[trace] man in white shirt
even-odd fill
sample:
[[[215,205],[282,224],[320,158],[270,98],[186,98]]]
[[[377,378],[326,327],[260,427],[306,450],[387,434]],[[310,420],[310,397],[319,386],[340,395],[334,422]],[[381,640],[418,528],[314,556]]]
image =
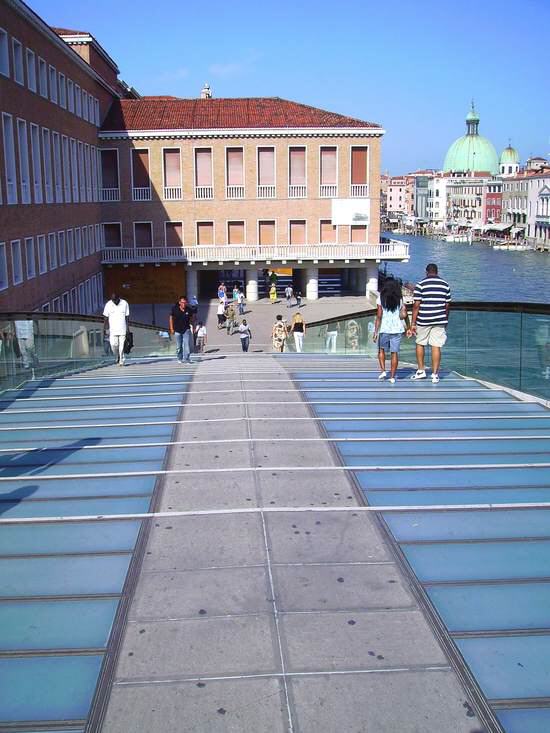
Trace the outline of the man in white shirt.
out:
[[[128,329],[129,313],[129,304],[116,293],[113,293],[110,300],[105,304],[103,313],[104,319],[104,332],[109,328],[109,340],[111,348],[117,364],[123,367],[124,361],[124,346],[126,335]]]
[[[293,289],[291,285],[287,285],[285,289],[285,295],[287,303],[287,308],[291,308],[291,301],[293,294]]]

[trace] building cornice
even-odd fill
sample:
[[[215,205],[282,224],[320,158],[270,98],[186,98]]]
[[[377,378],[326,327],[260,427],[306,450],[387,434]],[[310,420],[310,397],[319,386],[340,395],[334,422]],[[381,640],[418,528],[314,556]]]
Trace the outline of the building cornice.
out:
[[[105,140],[128,139],[187,139],[210,138],[237,138],[310,137],[382,137],[386,132],[381,128],[272,128],[258,129],[252,128],[230,129],[190,129],[140,130],[110,131],[106,130],[99,132],[99,139]]]
[[[69,34],[65,35],[63,34],[59,36],[64,42],[70,46],[77,45],[88,44],[92,46],[97,53],[109,64],[118,75],[119,69],[115,62],[101,46],[93,36],[89,34],[85,35],[71,35]]]
[[[5,0],[6,4],[27,20],[34,28],[44,36],[63,53],[85,73],[106,89],[114,98],[119,98],[120,94],[112,87],[83,59],[34,12],[21,0]]]

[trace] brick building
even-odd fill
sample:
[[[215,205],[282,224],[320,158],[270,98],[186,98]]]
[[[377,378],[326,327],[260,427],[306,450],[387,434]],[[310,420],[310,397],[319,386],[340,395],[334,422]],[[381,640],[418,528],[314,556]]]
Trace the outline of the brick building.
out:
[[[2,145],[0,151],[0,307],[96,313],[104,298],[104,290],[121,289],[133,303],[171,302],[183,291],[212,296],[219,276],[245,281],[249,300],[257,297],[267,270],[286,272],[310,299],[316,298],[324,276],[336,278],[341,290],[365,294],[376,289],[378,260],[407,258],[407,245],[379,241],[381,126],[277,98],[215,99],[207,86],[199,99],[141,97],[118,79],[118,66],[90,33],[49,27],[20,0],[6,0],[0,30],[0,112],[2,116]]]

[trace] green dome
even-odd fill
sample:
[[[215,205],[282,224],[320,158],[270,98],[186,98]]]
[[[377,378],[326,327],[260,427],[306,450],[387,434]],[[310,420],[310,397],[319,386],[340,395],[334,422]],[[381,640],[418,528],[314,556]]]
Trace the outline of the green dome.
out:
[[[478,133],[479,118],[473,106],[466,117],[467,129],[467,134],[456,140],[450,147],[446,155],[443,168],[445,172],[488,172],[492,174],[499,174],[499,161],[495,148],[489,140]]]
[[[516,149],[509,144],[503,151],[500,157],[500,165],[514,165],[519,164],[519,155]]]

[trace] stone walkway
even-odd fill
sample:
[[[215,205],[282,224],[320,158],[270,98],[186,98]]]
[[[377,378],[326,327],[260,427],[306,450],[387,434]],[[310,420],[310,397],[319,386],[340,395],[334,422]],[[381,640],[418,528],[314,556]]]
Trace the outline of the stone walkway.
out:
[[[360,501],[346,472],[322,470],[339,463],[328,442],[302,440],[321,437],[317,424],[281,361],[271,356],[250,354],[204,361],[198,365],[174,440],[186,442],[172,447],[168,467],[198,471],[166,476],[161,487],[159,511],[199,510],[205,514],[154,520],[129,616],[103,730],[108,733],[294,732],[309,733],[478,733],[482,730],[454,673],[399,570],[373,518],[352,510]],[[257,324],[277,309],[261,304],[252,309]],[[315,357],[301,359],[300,369],[315,369]],[[310,511],[310,507],[335,508],[350,507],[350,511]],[[298,512],[273,512],[277,508],[298,508]]]

